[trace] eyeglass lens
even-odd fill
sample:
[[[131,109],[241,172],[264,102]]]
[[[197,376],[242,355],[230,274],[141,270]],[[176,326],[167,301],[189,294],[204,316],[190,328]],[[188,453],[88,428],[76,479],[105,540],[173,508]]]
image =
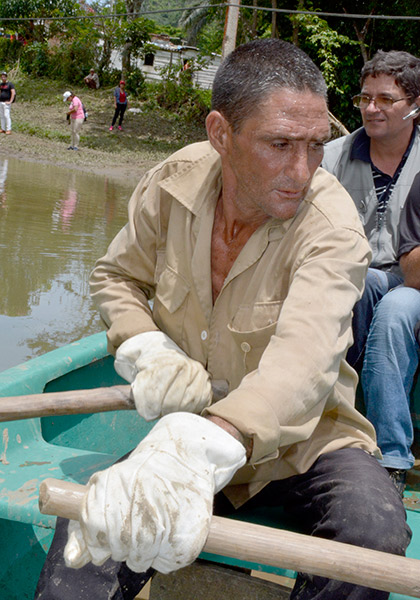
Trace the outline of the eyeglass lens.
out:
[[[353,98],[353,102],[354,106],[362,109],[366,109],[372,101],[379,110],[386,110],[392,108],[393,104],[403,99],[393,100],[395,99],[385,96],[371,97],[367,95],[360,94]]]

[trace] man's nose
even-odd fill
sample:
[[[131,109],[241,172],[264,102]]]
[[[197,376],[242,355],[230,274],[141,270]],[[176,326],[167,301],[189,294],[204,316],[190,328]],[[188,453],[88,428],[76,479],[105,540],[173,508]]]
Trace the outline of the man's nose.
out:
[[[375,98],[371,98],[367,106],[364,110],[367,112],[378,112],[379,110],[375,102]]]
[[[286,173],[289,178],[296,184],[299,184],[295,187],[306,185],[311,175],[311,170],[309,164],[309,158],[307,150],[300,150],[291,154],[290,159],[287,166]]]

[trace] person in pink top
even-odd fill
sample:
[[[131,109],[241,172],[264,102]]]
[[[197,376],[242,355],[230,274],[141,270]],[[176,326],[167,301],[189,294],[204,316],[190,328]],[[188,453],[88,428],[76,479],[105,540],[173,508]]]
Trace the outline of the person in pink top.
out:
[[[74,150],[78,151],[78,146],[80,138],[80,133],[82,125],[84,121],[84,115],[83,106],[81,100],[70,91],[66,91],[63,95],[63,102],[69,101],[70,103],[69,111],[67,112],[67,116],[70,117],[71,127],[71,144],[68,148],[68,150]]]

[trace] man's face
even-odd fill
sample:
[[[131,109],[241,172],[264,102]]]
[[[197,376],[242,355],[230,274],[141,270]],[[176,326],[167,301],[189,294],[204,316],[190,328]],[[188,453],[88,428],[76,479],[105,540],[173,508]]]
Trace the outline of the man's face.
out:
[[[413,127],[413,121],[411,118],[404,122],[403,117],[409,113],[413,102],[402,100],[394,103],[392,107],[386,110],[381,110],[377,108],[374,102],[370,102],[367,108],[361,110],[361,114],[363,122],[367,135],[374,140],[383,141],[391,143],[395,142],[395,138],[402,134],[410,132]],[[364,81],[361,93],[371,97],[384,96],[394,99],[407,98],[407,95],[401,87],[395,83],[394,78],[389,75],[381,74],[376,77],[368,76]]]
[[[314,173],[320,164],[323,157],[323,145],[329,139],[330,131],[326,102],[322,97],[309,91],[299,92],[288,89],[279,89],[269,93],[259,107],[253,114],[242,123],[239,132],[234,133],[230,127],[228,131],[228,149],[226,155],[236,186],[236,209],[249,214],[250,218],[273,217],[286,220],[294,216],[309,187]]]
[[[7,76],[3,74],[1,76],[2,83],[6,83],[7,79]]]

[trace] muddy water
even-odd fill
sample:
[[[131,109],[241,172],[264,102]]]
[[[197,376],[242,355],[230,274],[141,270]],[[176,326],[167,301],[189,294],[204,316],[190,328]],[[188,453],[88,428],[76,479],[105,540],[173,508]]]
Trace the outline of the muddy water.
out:
[[[62,168],[0,157],[0,371],[102,329],[97,312],[90,301],[88,291],[88,277],[96,259],[104,253],[110,241],[126,221],[127,203],[133,189],[133,184],[125,184],[103,177]]]

